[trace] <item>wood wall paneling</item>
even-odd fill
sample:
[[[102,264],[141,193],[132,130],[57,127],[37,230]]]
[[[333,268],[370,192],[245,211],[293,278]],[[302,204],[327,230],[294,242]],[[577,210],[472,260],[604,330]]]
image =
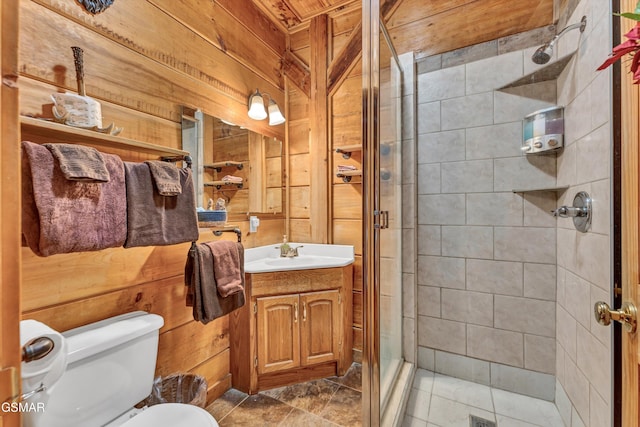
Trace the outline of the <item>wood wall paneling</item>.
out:
[[[2,143],[0,149],[0,271],[0,325],[2,332],[0,343],[0,400],[5,401],[20,393],[20,364],[21,358],[19,333],[20,291],[21,274],[20,267],[20,220],[16,213],[16,206],[20,206],[20,196],[21,180],[19,168],[16,168],[16,160],[20,158],[18,112],[19,91],[18,86],[18,14],[19,6],[17,0],[3,0],[0,4],[0,67],[2,74],[2,85],[0,89],[0,139]],[[20,412],[1,411],[0,416],[0,425],[8,427],[19,427],[21,420]]]
[[[237,60],[248,68],[253,70],[280,89],[285,88],[282,76],[279,72],[279,64],[285,49],[285,35],[271,24],[265,31],[259,31],[268,25],[264,16],[258,12],[258,16],[249,14],[255,11],[249,2],[236,1],[234,7],[228,2],[224,2],[224,6],[209,0],[180,0],[148,0],[161,10],[170,15],[224,53]],[[234,16],[225,8],[236,9]],[[249,22],[240,22],[236,16]],[[247,30],[252,35],[247,37]]]
[[[278,57],[284,50],[284,36],[272,26],[258,26],[238,37],[239,26],[248,27],[247,21],[264,23],[264,17],[245,16],[245,21],[235,20],[229,12],[236,7],[245,7],[248,2],[198,2],[200,8],[214,7],[217,12],[214,27],[206,27],[207,13],[195,19],[186,2],[136,0],[115,4],[105,13],[91,17],[77,3],[58,0],[26,0],[20,2],[20,73],[25,86],[19,110],[25,115],[45,115],[50,93],[60,90],[76,92],[71,45],[81,45],[85,50],[85,74],[88,94],[102,103],[105,122],[125,127],[122,136],[174,148],[181,146],[180,115],[182,105],[201,108],[206,113],[231,120],[267,135],[284,139],[284,126],[270,127],[264,122],[250,121],[246,115],[248,94],[256,88],[270,93],[279,104],[285,105]],[[179,371],[192,371],[204,375],[209,383],[208,400],[213,400],[230,387],[228,321],[224,317],[204,326],[193,321],[190,307],[185,306],[183,273],[189,243],[170,246],[107,250],[39,258],[25,247],[18,251],[22,259],[22,318],[36,318],[62,331],[132,310],[144,310],[162,315],[166,322],[161,331],[157,370],[158,375]],[[242,229],[245,248],[278,242],[285,230],[282,216],[262,215],[259,233],[248,233],[248,221],[244,218],[234,224]],[[150,157],[133,151],[111,150],[126,160],[140,161]],[[215,238],[208,229],[201,229],[201,241],[236,238],[231,232]],[[139,25],[139,16],[144,16],[149,25]],[[14,169],[16,155],[6,157],[10,158]]]
[[[310,186],[310,170],[312,167],[311,163],[311,159],[309,153],[304,153],[302,154],[296,154],[290,156],[290,165],[291,169],[290,180],[290,186]]]
[[[328,223],[329,219],[327,204],[329,200],[328,183],[328,160],[327,155],[330,144],[328,140],[328,97],[327,74],[328,19],[327,15],[319,15],[311,20],[310,28],[312,65],[311,70],[311,93],[309,117],[310,137],[310,152],[314,166],[311,172],[311,219],[313,223],[311,239],[315,243],[328,243],[329,236]]]
[[[21,73],[39,80],[55,82],[57,78],[65,89],[75,91],[73,59],[69,47],[75,45],[85,48],[85,78],[87,95],[178,122],[180,117],[180,106],[184,104],[200,108],[212,115],[226,118],[267,135],[282,137],[283,130],[247,118],[246,113],[247,96],[257,87],[271,94],[277,102],[283,102],[283,91],[262,78],[148,2],[140,0],[129,2],[122,7],[115,3],[107,13],[92,17],[79,11],[80,6],[57,0],[36,0],[47,6],[41,6],[31,1],[21,2],[21,50]],[[146,16],[154,25],[140,26],[137,16]],[[53,71],[61,66],[67,69],[63,79]],[[155,28],[164,28],[159,33]]]

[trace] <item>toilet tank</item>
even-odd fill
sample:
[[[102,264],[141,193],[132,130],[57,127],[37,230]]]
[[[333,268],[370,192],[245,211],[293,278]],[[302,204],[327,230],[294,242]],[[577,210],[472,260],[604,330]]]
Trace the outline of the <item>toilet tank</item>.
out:
[[[154,377],[157,352],[159,331],[164,322],[161,316],[140,311],[125,314],[64,332],[68,347],[68,365],[65,374],[49,391],[50,397],[43,414],[42,427],[93,427],[102,426],[127,411],[150,394]]]

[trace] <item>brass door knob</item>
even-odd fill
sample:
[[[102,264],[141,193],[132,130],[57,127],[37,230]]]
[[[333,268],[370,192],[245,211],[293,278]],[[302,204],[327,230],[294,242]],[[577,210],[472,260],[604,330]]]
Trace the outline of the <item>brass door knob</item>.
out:
[[[611,310],[609,306],[606,302],[599,301],[594,304],[594,315],[599,324],[604,325],[609,325],[612,320],[617,321],[623,324],[627,332],[632,333],[636,331],[637,323],[637,309],[632,303],[628,302],[623,303],[620,310]]]

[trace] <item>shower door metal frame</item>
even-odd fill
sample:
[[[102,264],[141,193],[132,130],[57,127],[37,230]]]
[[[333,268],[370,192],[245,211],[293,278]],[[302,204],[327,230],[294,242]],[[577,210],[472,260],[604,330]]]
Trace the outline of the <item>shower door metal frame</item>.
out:
[[[379,336],[380,332],[379,317],[379,264],[377,260],[380,254],[379,226],[380,212],[378,187],[379,177],[379,155],[378,151],[380,130],[379,124],[380,48],[379,42],[380,26],[380,0],[362,0],[362,115],[363,121],[362,128],[363,192],[363,352],[362,369],[363,407],[362,426],[378,427],[380,423],[380,347]]]

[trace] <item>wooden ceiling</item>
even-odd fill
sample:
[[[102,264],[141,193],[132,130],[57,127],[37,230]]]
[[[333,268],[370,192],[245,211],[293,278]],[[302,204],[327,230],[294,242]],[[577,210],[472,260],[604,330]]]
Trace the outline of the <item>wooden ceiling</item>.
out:
[[[328,13],[353,5],[360,5],[361,0],[251,0],[275,22],[280,26],[288,31],[302,24],[306,24],[312,17],[322,14]]]
[[[386,17],[386,24],[397,48],[402,52],[411,51],[432,54],[447,51],[553,24],[558,14],[558,10],[574,0],[532,0],[515,2],[511,0],[396,0],[392,15]],[[321,14],[337,15],[345,11],[356,11],[360,9],[363,0],[250,0],[272,21],[286,33],[292,34],[306,27],[312,18]]]

